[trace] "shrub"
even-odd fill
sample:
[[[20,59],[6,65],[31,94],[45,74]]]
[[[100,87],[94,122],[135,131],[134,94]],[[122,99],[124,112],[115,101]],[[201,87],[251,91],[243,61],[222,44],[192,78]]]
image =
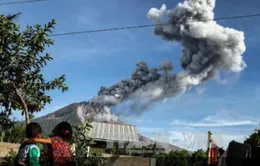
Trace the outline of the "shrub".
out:
[[[17,124],[13,126],[6,130],[2,131],[0,135],[1,141],[1,142],[18,143],[22,143],[24,141],[25,137],[25,127],[21,124]]]

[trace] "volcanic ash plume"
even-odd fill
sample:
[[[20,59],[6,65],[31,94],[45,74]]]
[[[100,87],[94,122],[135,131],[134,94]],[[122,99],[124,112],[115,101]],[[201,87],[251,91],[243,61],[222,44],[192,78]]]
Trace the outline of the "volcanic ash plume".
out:
[[[154,101],[163,99],[166,97],[173,97],[178,93],[182,93],[193,87],[202,83],[212,78],[216,77],[221,70],[235,72],[241,72],[246,66],[242,56],[246,49],[244,42],[244,33],[233,29],[223,27],[215,22],[213,10],[215,7],[215,0],[187,0],[182,3],[180,3],[173,9],[167,11],[166,5],[162,5],[161,9],[151,8],[147,15],[149,19],[153,20],[158,24],[164,23],[165,16],[169,17],[168,24],[155,26],[154,31],[155,34],[162,37],[162,39],[171,42],[179,42],[182,47],[181,65],[184,71],[175,75],[171,74],[172,64],[166,61],[162,63],[159,69],[163,73],[157,81],[150,82],[144,85],[132,94],[129,96],[140,97],[146,102],[141,102],[142,105],[149,105]]]
[[[244,33],[235,30],[231,28],[225,28],[218,24],[214,20],[214,15],[213,10],[215,6],[215,0],[187,0],[182,3],[179,3],[175,9],[166,11],[166,5],[163,5],[161,9],[151,8],[147,15],[151,19],[155,21],[155,23],[159,23],[163,22],[163,19],[166,13],[169,18],[168,24],[156,26],[154,29],[154,34],[161,36],[163,40],[180,42],[182,49],[181,65],[185,71],[177,75],[177,77],[180,82],[182,87],[186,90],[207,80],[217,75],[220,70],[228,70],[234,72],[240,72],[247,66],[243,60],[242,55],[246,49],[244,42]]]
[[[157,100],[163,100],[169,97],[174,97],[176,94],[185,92],[194,86],[198,85],[212,78],[216,77],[221,70],[235,72],[241,72],[246,66],[242,56],[246,49],[244,42],[244,33],[233,29],[223,27],[215,22],[213,10],[215,6],[215,0],[187,0],[179,4],[173,10],[167,10],[166,5],[162,5],[161,9],[151,8],[147,15],[149,19],[153,20],[157,23],[163,23],[166,15],[169,17],[168,24],[155,26],[154,33],[167,41],[180,43],[182,47],[181,65],[184,71],[175,75],[171,73],[173,68],[171,61],[163,61],[159,68],[149,68],[145,62],[138,63],[136,70],[132,75],[131,79],[123,80],[119,83],[107,88],[102,87],[97,96],[92,102],[107,108],[117,105],[117,106],[128,105],[123,109],[119,109],[119,114],[128,109],[131,113],[140,113]]]
[[[161,23],[165,15],[161,13],[167,14],[169,18],[168,25],[155,26],[154,34],[161,36],[164,40],[171,41],[176,41],[181,43],[183,49],[183,53],[181,59],[181,64],[188,78],[193,76],[194,80],[193,86],[213,77],[220,69],[226,69],[235,72],[241,72],[246,66],[246,65],[242,58],[242,54],[245,52],[244,33],[235,30],[231,28],[225,28],[213,21],[214,17],[213,10],[215,6],[215,0],[187,0],[182,3],[179,3],[175,9],[166,11],[166,7],[165,5],[160,9],[151,8],[147,15],[151,19],[155,21],[155,23]]]
[[[120,122],[120,121],[117,116],[111,113],[111,108],[107,107],[109,106],[104,106],[97,104],[93,102],[82,102],[77,108],[76,113],[79,118],[80,118],[80,122],[83,123],[88,120],[100,121],[105,122]]]

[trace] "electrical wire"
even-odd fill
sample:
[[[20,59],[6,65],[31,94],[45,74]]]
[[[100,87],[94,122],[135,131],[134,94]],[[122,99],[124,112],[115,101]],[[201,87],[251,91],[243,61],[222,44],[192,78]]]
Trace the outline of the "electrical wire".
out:
[[[142,25],[132,26],[120,27],[114,28],[98,29],[94,30],[78,31],[74,32],[60,33],[48,35],[51,36],[64,36],[80,34],[96,33],[100,32],[113,31],[129,29],[136,29],[150,27],[160,26],[165,25],[169,25],[174,23],[162,23],[160,24],[152,24]],[[260,16],[260,12],[259,14],[241,15],[237,16],[221,17],[213,19],[196,20],[188,21],[186,22],[194,22],[205,21],[222,20],[239,19],[245,18],[258,17]],[[176,24],[175,22],[174,24]]]
[[[5,5],[21,4],[26,3],[32,3],[37,2],[48,1],[46,0],[25,0],[23,1],[19,1],[5,2],[0,3],[0,6]]]

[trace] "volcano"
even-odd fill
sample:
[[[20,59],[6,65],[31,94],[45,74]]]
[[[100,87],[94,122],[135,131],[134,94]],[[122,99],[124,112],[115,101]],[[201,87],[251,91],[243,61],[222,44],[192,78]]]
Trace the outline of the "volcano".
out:
[[[73,103],[58,110],[54,112],[38,118],[33,119],[32,122],[36,122],[40,124],[45,132],[48,132],[52,130],[56,125],[62,121],[66,121],[68,122],[72,125],[78,125],[82,124],[86,121],[92,121],[103,122],[108,123],[123,124],[119,119],[113,120],[110,119],[112,118],[107,119],[103,118],[103,119],[97,117],[102,114],[100,113],[102,109],[99,105],[93,105],[93,103],[89,102],[81,102],[79,103]]]
[[[123,122],[118,119],[117,120],[109,121],[110,117],[106,118],[96,118],[101,116],[100,111],[102,108],[90,102],[81,102],[79,103],[73,103],[58,110],[52,113],[36,118],[30,121],[39,123],[42,127],[44,132],[49,133],[50,133],[55,126],[62,121],[66,121],[70,123],[72,125],[79,125],[85,122],[86,121],[94,121],[106,123],[119,124],[124,124]],[[155,143],[159,145],[161,147],[165,147],[166,152],[167,151],[176,150],[180,150],[182,149],[178,147],[167,143],[163,143],[157,142],[148,138],[144,136],[140,133],[137,133],[138,138],[140,147],[141,146],[150,146],[150,145]],[[115,115],[111,115],[109,116],[113,116],[117,117]],[[108,116],[107,113],[106,116]]]

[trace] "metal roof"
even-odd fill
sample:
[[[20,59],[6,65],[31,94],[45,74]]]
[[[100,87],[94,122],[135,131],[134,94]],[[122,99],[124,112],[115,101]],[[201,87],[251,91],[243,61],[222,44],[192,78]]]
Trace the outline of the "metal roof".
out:
[[[132,125],[116,124],[107,123],[97,122],[93,122],[91,123],[92,127],[88,133],[87,136],[95,140],[100,140],[115,141],[119,141],[126,142],[124,141],[135,142],[139,142],[136,130],[136,127]]]

